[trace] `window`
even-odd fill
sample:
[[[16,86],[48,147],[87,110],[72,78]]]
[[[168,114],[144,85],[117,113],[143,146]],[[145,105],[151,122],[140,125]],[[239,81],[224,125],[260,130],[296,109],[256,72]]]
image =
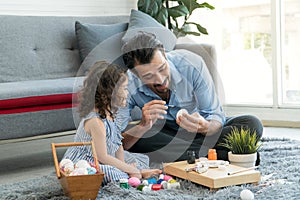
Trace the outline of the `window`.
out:
[[[300,58],[299,54],[300,48],[300,0],[284,0],[284,7],[283,12],[284,16],[283,31],[282,55],[282,81],[283,79],[282,90],[283,95],[282,98],[282,104],[291,104],[295,105],[300,104]]]
[[[207,36],[203,35],[199,37],[192,36],[188,36],[181,42],[186,42],[187,39],[198,42],[214,44],[217,49],[218,57],[218,70],[223,82],[225,95],[224,106],[227,113],[231,114],[248,113],[257,115],[263,120],[276,120],[297,122],[299,128],[300,116],[300,58],[299,54],[300,48],[300,0],[231,0],[221,1],[211,0],[207,2],[215,6],[216,10],[210,10],[204,11],[200,9],[193,20],[198,18],[200,24],[207,28],[209,35]]]
[[[222,14],[224,23],[222,23],[222,28],[223,40],[222,47],[221,76],[223,81],[225,92],[225,104],[249,104],[272,105],[272,73],[271,34],[270,15],[271,11],[269,3],[265,3],[255,4],[255,0],[250,3],[234,7],[230,6],[226,7],[223,4]]]

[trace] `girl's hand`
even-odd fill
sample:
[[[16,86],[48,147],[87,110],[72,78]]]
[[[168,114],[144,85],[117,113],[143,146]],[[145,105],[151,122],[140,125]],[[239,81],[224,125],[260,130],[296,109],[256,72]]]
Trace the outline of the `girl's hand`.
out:
[[[162,170],[158,169],[142,169],[141,171],[142,177],[146,179],[151,177],[152,176],[156,174],[161,174],[162,172]]]
[[[136,168],[136,163],[130,163],[128,164]]]
[[[140,169],[139,171],[136,167],[133,171],[134,172],[128,173],[128,174],[130,178],[133,177],[137,177],[135,178],[141,179],[142,177],[142,173],[141,175]]]

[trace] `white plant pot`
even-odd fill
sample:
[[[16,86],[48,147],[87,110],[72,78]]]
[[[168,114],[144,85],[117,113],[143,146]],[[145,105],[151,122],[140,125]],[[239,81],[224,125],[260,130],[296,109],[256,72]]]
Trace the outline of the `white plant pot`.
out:
[[[257,154],[256,152],[251,154],[234,154],[230,151],[229,153],[228,151],[228,157],[230,164],[231,164],[247,168],[250,167],[254,167],[257,158]]]

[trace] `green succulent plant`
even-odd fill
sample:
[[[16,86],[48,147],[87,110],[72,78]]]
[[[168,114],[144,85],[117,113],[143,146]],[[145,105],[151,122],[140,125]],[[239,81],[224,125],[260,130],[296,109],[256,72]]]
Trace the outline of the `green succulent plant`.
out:
[[[190,21],[189,19],[193,12],[197,9],[201,8],[205,8],[213,10],[214,8],[213,6],[205,2],[203,3],[198,3],[197,0],[138,0],[137,4],[138,10],[148,14],[158,21],[158,22],[172,30],[177,37],[181,37],[185,36],[189,34],[199,36],[202,34],[208,34],[207,30],[197,22]],[[174,6],[170,7],[168,2],[172,2]],[[179,23],[179,20],[183,18],[183,23]],[[194,26],[197,29],[193,29]]]
[[[261,146],[262,145],[257,137],[256,131],[254,131],[251,134],[251,130],[247,128],[243,128],[239,129],[235,127],[234,127],[231,132],[227,135],[225,136],[224,141],[225,142],[219,143],[219,146],[222,146],[229,149],[233,154],[251,154],[257,152],[258,150]]]

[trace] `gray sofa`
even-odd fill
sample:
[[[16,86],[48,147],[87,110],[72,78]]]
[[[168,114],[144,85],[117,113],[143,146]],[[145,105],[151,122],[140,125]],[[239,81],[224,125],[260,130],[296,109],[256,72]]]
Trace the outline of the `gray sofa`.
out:
[[[78,85],[84,78],[83,74],[78,75],[82,60],[80,59],[77,41],[74,29],[75,21],[94,24],[111,24],[123,22],[128,22],[128,16],[108,16],[86,17],[20,16],[2,16],[0,18],[0,81],[0,139],[3,140],[51,134],[76,129],[73,114],[74,109],[72,101]],[[175,49],[188,49],[202,56],[206,63],[212,75],[215,82],[219,79],[216,72],[216,63],[215,50],[213,46],[205,44],[177,44]]]

